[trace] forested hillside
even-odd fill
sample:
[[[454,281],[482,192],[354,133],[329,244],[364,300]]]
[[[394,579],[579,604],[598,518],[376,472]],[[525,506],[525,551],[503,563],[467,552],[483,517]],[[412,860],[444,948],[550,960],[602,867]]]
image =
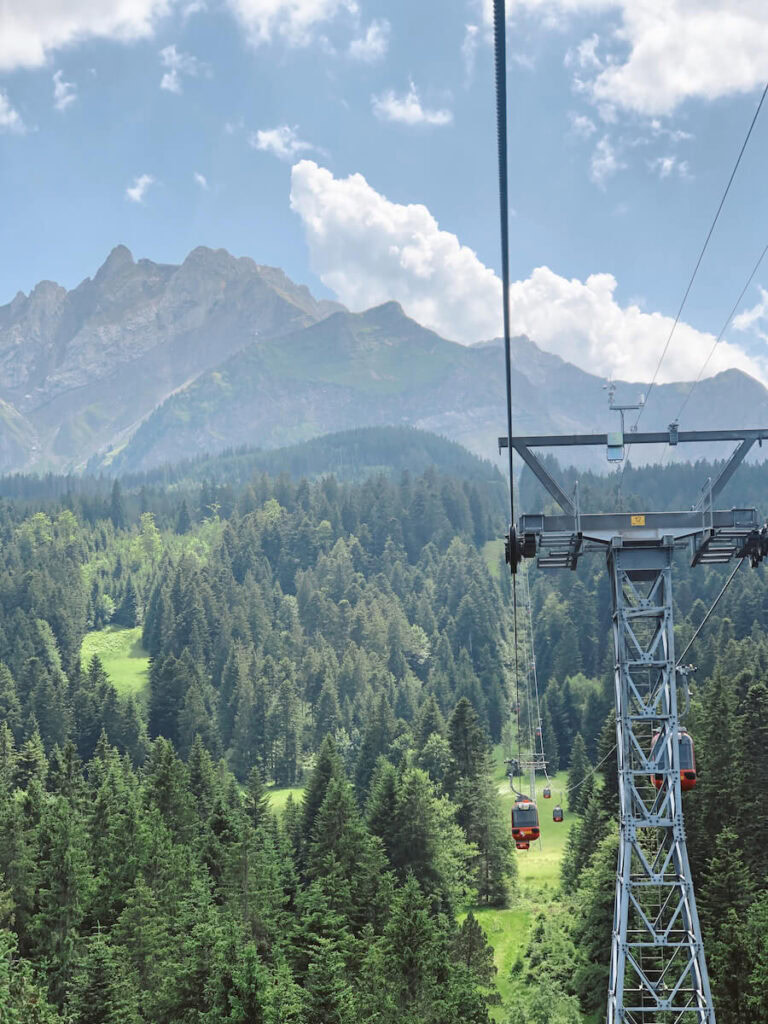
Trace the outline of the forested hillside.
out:
[[[130,517],[119,483],[105,501],[91,496],[29,508],[5,502],[0,510],[3,564],[0,574],[0,785],[3,967],[0,1001],[16,1021],[227,1021],[486,1020],[492,974],[486,942],[472,916],[458,928],[455,913],[469,903],[505,905],[515,888],[511,844],[491,777],[489,742],[500,738],[506,710],[507,631],[501,593],[478,549],[502,526],[493,492],[433,471],[394,483],[378,476],[358,485],[258,478],[235,494],[226,515],[206,484],[191,507],[182,493],[156,519],[151,510]],[[80,663],[83,635],[108,625],[140,630],[151,657],[148,692],[120,699],[97,658]],[[307,786],[274,817],[265,786]]]
[[[172,481],[144,478],[69,487],[63,479],[5,481],[0,522],[0,1006],[10,1021],[128,1024],[427,1022],[501,1021],[578,1024],[603,1010],[610,939],[617,834],[609,593],[602,559],[583,559],[578,572],[544,574],[528,566],[545,747],[551,768],[569,769],[568,811],[577,813],[562,868],[562,887],[524,905],[544,909],[523,936],[524,950],[504,983],[505,1005],[498,1005],[492,952],[471,908],[521,905],[516,856],[493,776],[491,745],[516,753],[509,715],[515,692],[510,579],[499,562],[505,512],[496,477],[451,468],[447,455],[440,470],[348,480],[226,475],[200,482],[189,465]],[[695,739],[700,782],[685,804],[690,847],[720,1021],[768,1022],[768,912],[763,795],[768,775],[768,594],[763,571],[744,568],[690,653],[697,667],[688,725]],[[723,584],[723,572],[679,563],[675,619],[682,646]],[[124,634],[149,662],[119,693],[99,658],[81,658],[86,633],[90,641]],[[681,477],[648,470],[631,479],[631,491],[677,501]],[[587,480],[594,507],[612,507],[611,479]],[[751,495],[768,508],[768,486],[745,468]]]

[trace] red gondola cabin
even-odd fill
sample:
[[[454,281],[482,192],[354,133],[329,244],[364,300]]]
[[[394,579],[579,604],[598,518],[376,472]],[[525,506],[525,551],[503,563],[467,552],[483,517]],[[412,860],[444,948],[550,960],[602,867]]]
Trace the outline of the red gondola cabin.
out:
[[[517,841],[515,845],[518,850],[528,850],[530,846],[529,841]]]
[[[553,822],[557,823],[561,823],[564,819],[564,815],[563,810],[561,806],[558,805],[553,808]]]
[[[523,797],[518,797],[513,805],[511,813],[511,825],[512,837],[517,842],[522,841],[527,843],[537,840],[540,835],[539,821],[537,808],[535,802]]]
[[[695,787],[697,779],[694,747],[692,738],[686,730],[681,728],[678,732],[680,772],[680,782],[682,791],[689,791]],[[660,753],[659,749],[663,742],[662,734],[657,734],[653,737],[651,749],[651,757],[654,761]],[[652,774],[651,779],[655,788],[660,789],[663,783],[663,775]],[[667,764],[667,754],[665,749],[661,754],[661,767],[665,768]]]
[[[543,790],[543,798],[548,799],[552,798],[551,797],[551,789],[549,786],[545,786]]]

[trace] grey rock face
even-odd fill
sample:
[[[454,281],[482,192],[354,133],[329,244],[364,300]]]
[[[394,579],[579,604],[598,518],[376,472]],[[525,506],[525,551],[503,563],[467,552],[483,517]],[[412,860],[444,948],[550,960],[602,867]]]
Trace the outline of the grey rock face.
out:
[[[121,245],[114,248],[96,275],[69,292],[53,282],[41,282],[27,297],[20,292],[10,304],[0,308],[0,397],[30,423],[31,435],[22,446],[25,456],[21,461],[0,441],[0,470],[28,466],[75,466],[99,449],[119,442],[159,403],[190,380],[255,339],[272,337],[313,323],[340,307],[314,299],[307,289],[294,284],[277,268],[261,267],[248,258],[236,259],[224,250],[194,249],[179,267],[142,259],[135,263],[129,250]]]
[[[24,469],[136,469],[245,443],[272,449],[330,432],[365,426],[412,425],[445,435],[486,458],[494,456],[498,434],[505,433],[504,361],[499,341],[468,347],[449,342],[411,320],[394,301],[355,315],[338,304],[314,298],[306,287],[295,284],[279,269],[203,247],[195,248],[179,266],[134,259],[126,246],[116,246],[98,272],[70,291],[46,280],[0,309],[0,472]],[[524,337],[513,341],[514,426],[517,433],[593,432],[616,428],[607,409],[603,381],[544,351]],[[687,408],[685,427],[765,425],[768,421],[768,391],[758,382],[735,370],[701,382]],[[642,422],[646,429],[665,429],[677,411],[689,384],[657,385]],[[645,385],[619,384],[619,397],[636,398]],[[647,453],[633,452],[633,462]]]

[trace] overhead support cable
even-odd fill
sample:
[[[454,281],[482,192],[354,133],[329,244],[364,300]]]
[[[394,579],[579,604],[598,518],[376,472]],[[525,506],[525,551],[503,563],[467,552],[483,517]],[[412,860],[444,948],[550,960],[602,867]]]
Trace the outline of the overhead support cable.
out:
[[[669,347],[703,259],[716,226],[760,112],[768,91],[767,81],[759,102],[739,152],[737,158],[702,247],[680,304],[674,321],[659,359],[647,393],[645,402],[638,413],[634,426],[637,427],[651,392],[657,380],[658,374]]]
[[[508,542],[508,556],[513,575],[513,622],[516,701],[517,705],[518,751],[522,751],[521,742],[517,606],[515,520],[512,399],[511,376],[511,342],[509,296],[509,209],[508,186],[506,50],[506,21],[505,0],[494,0],[494,45],[497,133],[501,257],[503,332],[505,361],[508,466],[509,470],[510,514],[510,528]]]
[[[696,639],[715,609],[741,567],[747,559],[747,556],[743,556],[737,563],[700,624],[699,625],[682,653],[677,660],[678,666],[681,665],[683,660]]]
[[[659,358],[643,404],[638,413],[632,429],[636,430],[658,377],[659,372],[677,327],[702,262],[742,159],[768,92],[768,82],[766,82],[758,104],[740,149],[736,160],[701,249],[676,314],[674,321]],[[630,440],[620,475],[618,487],[619,501],[625,472],[629,461],[632,445]]]
[[[718,345],[723,339],[724,335],[735,315],[737,310],[756,275],[768,250],[767,244],[762,251],[739,295],[725,321],[700,369],[697,377],[691,386],[682,403],[675,418],[678,422],[696,387],[699,383]]]

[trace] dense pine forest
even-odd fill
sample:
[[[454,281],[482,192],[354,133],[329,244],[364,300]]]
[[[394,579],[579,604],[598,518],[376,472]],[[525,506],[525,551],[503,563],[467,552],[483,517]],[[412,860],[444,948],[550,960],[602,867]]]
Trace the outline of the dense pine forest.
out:
[[[509,997],[500,1005],[493,951],[479,922],[484,908],[516,907],[524,897],[493,766],[515,750],[509,714],[514,691],[510,580],[500,561],[505,505],[499,476],[488,464],[440,450],[439,468],[402,467],[389,441],[381,440],[362,471],[307,475],[297,454],[293,475],[269,475],[245,452],[145,477],[111,481],[11,478],[0,491],[0,732],[0,1020],[37,1024],[199,1024],[218,1021],[287,1024],[522,1022],[569,1024],[599,1019],[605,997],[617,840],[609,585],[600,559],[584,559],[577,573],[544,574],[528,567],[545,747],[552,770],[569,769],[569,812],[577,816],[568,836],[560,889],[549,892],[510,973]],[[685,799],[686,825],[720,1022],[768,1022],[768,862],[764,805],[768,768],[768,590],[763,571],[744,568],[693,647],[693,696],[686,724],[695,739],[700,783]],[[149,658],[148,686],[119,694],[99,657],[82,657],[85,636],[130,629]],[[724,581],[718,569],[689,570],[681,559],[676,584],[678,643],[691,636]],[[629,477],[624,502],[652,493],[677,503],[686,475],[648,469]],[[589,476],[581,499],[606,508],[617,500],[610,479]],[[746,467],[747,498],[768,509],[765,471]],[[531,480],[523,480],[523,501],[537,501]],[[701,481],[713,468],[697,465],[689,474]],[[337,447],[316,455],[338,461]],[[389,462],[398,472],[369,472]]]

